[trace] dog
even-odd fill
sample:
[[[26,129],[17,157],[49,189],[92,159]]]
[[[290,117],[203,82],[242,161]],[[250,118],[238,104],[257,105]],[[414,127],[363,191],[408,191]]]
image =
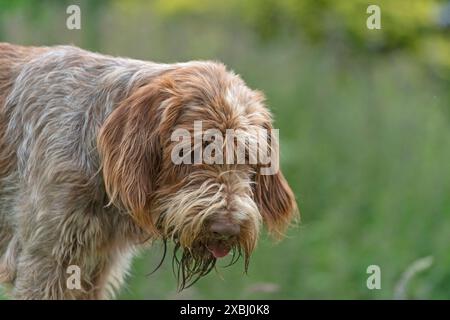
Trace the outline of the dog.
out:
[[[249,89],[240,77],[218,62],[206,61],[193,61],[185,63],[163,64],[109,56],[83,50],[73,46],[29,47],[0,43],[0,283],[4,284],[9,295],[16,299],[112,299],[124,282],[133,257],[139,250],[159,241],[173,243],[173,260],[178,272],[180,289],[190,285],[213,269],[217,260],[233,252],[232,263],[242,256],[246,270],[250,256],[256,245],[262,224],[276,238],[281,238],[287,228],[299,215],[294,194],[280,170],[270,175],[261,174],[262,164],[173,163],[175,143],[172,133],[179,128],[192,133],[194,121],[202,121],[205,130],[213,128],[221,132],[237,128],[251,139],[255,128],[273,130],[272,117],[261,92]],[[68,268],[75,266],[79,271],[79,288],[68,287]]]

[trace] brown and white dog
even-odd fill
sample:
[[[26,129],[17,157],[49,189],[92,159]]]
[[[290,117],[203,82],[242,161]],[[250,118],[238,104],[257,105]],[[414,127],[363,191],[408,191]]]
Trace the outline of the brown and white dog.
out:
[[[214,268],[216,260],[232,251],[245,259],[245,268],[256,244],[262,221],[274,236],[281,235],[297,212],[294,196],[281,172],[271,175],[260,175],[260,164],[174,164],[170,158],[175,144],[171,136],[175,129],[182,128],[191,132],[195,121],[202,121],[204,129],[215,128],[223,132],[229,129],[238,129],[251,137],[254,128],[272,129],[272,120],[261,93],[248,88],[242,80],[219,63],[206,61],[171,64],[161,64],[96,54],[70,46],[44,47],[25,47],[0,43],[0,282],[6,284],[12,297],[23,299],[95,299],[111,297],[122,284],[134,253],[144,244],[157,240],[174,241],[174,261],[178,268],[181,288],[188,285]],[[67,283],[69,265],[79,267],[81,288],[68,288]]]

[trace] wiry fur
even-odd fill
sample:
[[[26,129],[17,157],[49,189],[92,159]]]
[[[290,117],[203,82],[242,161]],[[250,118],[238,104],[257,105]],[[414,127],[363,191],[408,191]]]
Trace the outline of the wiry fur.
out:
[[[261,176],[256,166],[247,165],[174,165],[169,157],[173,146],[169,136],[176,126],[191,129],[194,120],[203,120],[205,127],[241,129],[250,134],[250,128],[271,128],[271,118],[260,93],[248,89],[240,78],[227,70],[223,65],[212,62],[194,62],[175,64],[161,64],[100,55],[69,46],[49,47],[28,47],[0,44],[0,281],[10,285],[12,297],[28,299],[94,299],[110,297],[122,284],[134,252],[148,240],[174,240],[176,250],[182,250],[181,257],[175,255],[183,286],[205,274],[214,266],[215,260],[205,247],[212,239],[207,228],[211,220],[221,218],[239,225],[241,233],[228,244],[248,259],[256,244],[261,222],[265,221],[270,231],[276,235],[282,232],[296,212],[294,197],[281,173],[271,176]],[[80,266],[82,290],[71,290],[66,287],[68,265]]]

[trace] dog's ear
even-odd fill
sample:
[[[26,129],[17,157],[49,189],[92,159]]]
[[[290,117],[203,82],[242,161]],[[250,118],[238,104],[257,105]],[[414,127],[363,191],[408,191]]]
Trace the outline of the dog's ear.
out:
[[[263,175],[259,173],[256,174],[255,183],[255,199],[261,214],[270,234],[277,239],[281,238],[284,234],[285,229],[290,225],[291,221],[296,219],[298,215],[298,211],[294,195],[282,173],[279,171],[273,175]]]
[[[101,159],[105,187],[111,202],[128,211],[139,225],[151,232],[156,232],[155,225],[150,213],[151,194],[156,190],[158,178],[161,170],[162,150],[160,138],[163,113],[162,103],[170,103],[172,96],[170,91],[171,83],[166,77],[159,80],[155,80],[134,90],[128,97],[123,100],[107,118],[100,130],[98,137],[98,147]]]
[[[279,153],[278,132],[273,130],[271,116],[267,109],[265,109],[259,113],[264,115],[263,120],[260,125],[264,130],[266,134],[261,142],[265,141],[268,145],[264,152],[267,154],[267,150],[270,150],[270,170],[265,166],[258,164],[255,177],[254,192],[254,197],[269,233],[276,239],[282,238],[286,229],[292,222],[298,220],[299,214],[294,194],[285,178],[279,168]],[[260,98],[261,102],[263,97],[259,92]]]

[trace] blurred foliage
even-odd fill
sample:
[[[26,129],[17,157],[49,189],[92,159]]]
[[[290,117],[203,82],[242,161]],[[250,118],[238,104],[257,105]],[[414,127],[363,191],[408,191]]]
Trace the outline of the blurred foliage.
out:
[[[450,3],[446,0],[356,0],[344,1],[322,0],[228,0],[223,2],[207,0],[156,0],[152,1],[140,0],[122,1],[118,0],[74,1],[63,0],[58,2],[60,6],[72,3],[82,3],[88,16],[85,20],[90,26],[91,45],[95,47],[96,39],[101,38],[94,33],[99,13],[106,4],[113,2],[127,12],[139,11],[145,8],[166,19],[176,20],[186,16],[213,21],[241,22],[252,29],[263,41],[270,41],[285,33],[293,35],[293,41],[308,40],[313,43],[327,43],[343,55],[356,51],[385,53],[405,49],[417,55],[418,61],[425,64],[440,76],[450,78]],[[15,10],[31,9],[28,14],[34,19],[47,8],[55,5],[55,0],[0,0],[0,11],[5,13]],[[367,7],[374,4],[381,8],[382,26],[381,30],[370,30],[365,27],[368,16],[366,12]]]
[[[200,0],[177,0],[171,1],[157,0],[155,6],[159,13],[165,16],[178,18],[184,15],[209,16],[226,15],[239,18],[255,30],[260,37],[265,40],[273,39],[285,32],[308,39],[314,43],[331,43],[335,50],[353,51],[358,50],[363,52],[372,51],[383,53],[401,49],[406,49],[416,53],[421,60],[439,68],[444,67],[450,70],[450,58],[449,23],[450,17],[441,15],[446,11],[445,5],[449,3],[441,0],[379,0],[375,1],[363,0],[340,1],[326,0],[249,0],[245,1],[233,0],[224,1],[218,6],[216,1]],[[367,7],[373,4],[377,5],[381,8],[382,26],[381,30],[374,31],[366,28],[366,20],[369,15],[366,11]]]
[[[450,105],[449,30],[445,23],[446,1],[399,0],[369,1],[382,7],[382,30],[366,30],[368,1],[294,0],[229,1],[182,0],[40,1],[34,0],[14,2],[0,0],[0,40],[24,44],[45,45],[69,43],[111,54],[164,62],[209,59],[221,60],[240,74],[250,86],[264,91],[280,132],[283,169],[296,194],[302,213],[302,224],[290,231],[287,239],[276,246],[263,237],[252,259],[248,275],[242,275],[242,265],[218,270],[220,276],[213,272],[190,289],[177,295],[169,260],[152,276],[145,276],[157,263],[162,250],[157,245],[135,261],[128,286],[122,293],[121,298],[209,298],[224,299],[247,298],[362,298],[367,299],[392,298],[395,286],[411,263],[422,257],[431,256],[435,259],[431,267],[411,280],[407,294],[408,298],[450,298],[450,255],[448,250],[450,227]],[[78,2],[82,10],[82,31],[65,29],[65,6]],[[371,264],[380,265],[382,273],[382,290],[366,289],[366,267]]]

